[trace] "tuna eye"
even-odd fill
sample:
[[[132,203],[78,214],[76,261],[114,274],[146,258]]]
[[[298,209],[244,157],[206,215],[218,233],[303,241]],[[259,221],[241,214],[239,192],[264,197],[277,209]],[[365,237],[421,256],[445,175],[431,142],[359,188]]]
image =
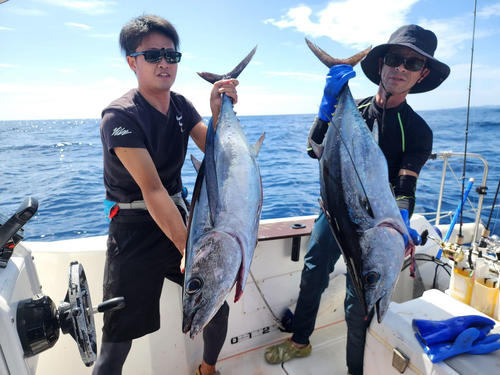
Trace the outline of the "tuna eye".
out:
[[[186,293],[190,295],[191,295],[195,294],[199,292],[203,286],[203,281],[201,278],[197,277],[194,277],[190,279],[186,285]]]
[[[367,273],[364,277],[365,282],[367,286],[372,286],[376,284],[379,280],[380,279],[380,275],[379,273],[375,271],[370,271],[372,272]]]

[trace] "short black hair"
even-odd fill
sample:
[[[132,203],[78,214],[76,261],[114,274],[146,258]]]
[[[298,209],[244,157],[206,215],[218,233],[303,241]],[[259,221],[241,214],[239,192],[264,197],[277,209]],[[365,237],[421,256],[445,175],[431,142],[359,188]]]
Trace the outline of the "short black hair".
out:
[[[173,41],[176,51],[178,51],[179,45],[179,37],[176,30],[172,24],[166,20],[158,16],[152,15],[143,15],[133,19],[122,28],[119,39],[121,49],[127,57],[132,53],[134,53],[145,37],[153,33],[157,33],[162,34],[169,38]]]

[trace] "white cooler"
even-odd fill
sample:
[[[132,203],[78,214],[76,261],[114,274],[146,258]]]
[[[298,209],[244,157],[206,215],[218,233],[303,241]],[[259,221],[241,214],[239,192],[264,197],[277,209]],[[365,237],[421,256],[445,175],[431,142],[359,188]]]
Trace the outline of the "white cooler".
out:
[[[457,316],[470,315],[478,315],[487,316],[438,290],[428,290],[420,298],[399,304],[392,301],[388,312],[380,325],[374,317],[367,333],[364,360],[364,373],[372,375],[377,374],[385,375],[402,373],[407,374],[474,374],[495,375],[500,374],[500,350],[486,355],[461,354],[436,364],[432,363],[415,337],[412,328],[412,319],[443,320]],[[500,333],[500,323],[497,321],[495,326],[491,333]]]

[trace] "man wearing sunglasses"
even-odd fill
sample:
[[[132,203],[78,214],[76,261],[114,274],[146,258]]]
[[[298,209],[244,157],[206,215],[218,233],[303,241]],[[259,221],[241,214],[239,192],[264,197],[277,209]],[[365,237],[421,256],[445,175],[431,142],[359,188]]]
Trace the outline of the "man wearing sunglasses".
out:
[[[414,243],[418,246],[420,239],[418,233],[409,226],[409,220],[414,208],[417,177],[432,151],[432,132],[424,120],[413,111],[406,101],[407,94],[427,92],[439,86],[449,76],[450,68],[433,57],[438,42],[435,34],[416,25],[406,25],[394,32],[387,43],[373,48],[361,63],[362,68],[367,77],[379,87],[375,96],[356,101],[359,109],[371,131],[376,120],[378,125],[379,145],[388,162],[389,177],[397,202]],[[292,326],[293,336],[280,345],[269,347],[264,356],[269,363],[280,363],[295,357],[304,357],[309,355],[312,349],[309,338],[313,331],[322,293],[328,287],[330,274],[341,254],[325,216],[321,210],[312,232],[301,278],[300,290]],[[373,310],[366,319],[349,274],[346,276],[345,317],[348,329],[346,352],[347,365],[349,374],[362,375],[366,331],[373,316]],[[321,144],[329,124],[329,117],[334,115],[338,94],[346,82],[356,74],[350,65],[336,65],[331,68],[327,78],[323,97],[318,114],[308,135],[316,144]],[[316,156],[308,143],[308,155],[316,159]]]
[[[93,371],[94,375],[121,374],[123,365],[132,345],[132,340],[160,329],[159,301],[165,277],[182,286],[184,267],[184,254],[187,236],[186,221],[188,211],[182,187],[181,169],[185,159],[189,137],[204,152],[207,127],[191,102],[171,89],[176,79],[177,68],[182,56],[178,50],[179,38],[175,28],[167,21],[154,15],[143,15],[132,20],[121,29],[120,44],[130,68],[136,75],[138,86],[110,104],[102,111],[101,136],[103,145],[104,181],[106,190],[105,211],[110,222],[103,289],[105,300],[115,297],[124,296],[125,308],[105,313],[101,350]],[[203,331],[204,346],[203,361],[198,368],[197,375],[216,375],[215,365],[226,336],[229,305],[225,303]],[[215,82],[210,95],[210,105],[213,118],[217,120],[220,110],[222,93],[226,93],[236,103],[238,98],[236,90],[237,80],[232,79]]]

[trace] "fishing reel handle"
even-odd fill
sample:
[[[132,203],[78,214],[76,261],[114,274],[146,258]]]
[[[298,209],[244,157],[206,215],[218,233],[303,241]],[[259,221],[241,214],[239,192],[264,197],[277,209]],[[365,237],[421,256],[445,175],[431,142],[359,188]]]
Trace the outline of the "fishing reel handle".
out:
[[[117,297],[110,299],[101,303],[98,305],[93,307],[93,313],[101,313],[113,311],[118,310],[124,307],[125,305],[124,297]]]

